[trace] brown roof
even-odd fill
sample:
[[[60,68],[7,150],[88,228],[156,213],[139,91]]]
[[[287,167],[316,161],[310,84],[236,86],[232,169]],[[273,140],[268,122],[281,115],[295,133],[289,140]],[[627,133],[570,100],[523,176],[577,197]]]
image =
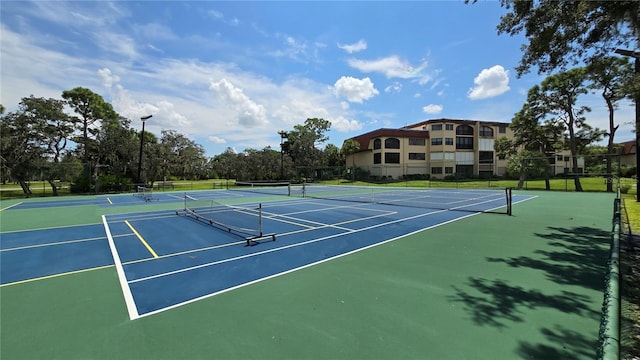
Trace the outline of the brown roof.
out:
[[[382,128],[351,138],[356,141],[360,144],[360,151],[364,151],[368,150],[369,143],[372,138],[381,137],[416,137],[429,138],[429,132],[425,130],[415,130],[403,128],[399,129],[394,129]]]
[[[636,140],[631,140],[633,141],[628,141],[623,143],[617,144],[619,147],[621,156],[622,155],[627,155],[636,154]]]
[[[438,119],[432,119],[409,125],[403,127],[403,129],[407,129],[419,127],[426,127],[426,125],[434,123],[449,123],[466,124],[478,122],[487,125],[501,126],[504,125],[509,126],[510,123],[490,121],[476,120],[451,119],[448,118],[442,118]]]

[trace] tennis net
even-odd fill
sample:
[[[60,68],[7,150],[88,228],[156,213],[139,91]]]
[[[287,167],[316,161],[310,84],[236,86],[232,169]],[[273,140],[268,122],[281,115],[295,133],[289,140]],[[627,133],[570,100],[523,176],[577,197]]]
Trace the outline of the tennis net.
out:
[[[347,185],[326,185],[304,184],[301,191],[302,197],[363,203],[374,203],[388,205],[468,212],[498,213],[512,215],[512,188],[500,189],[457,189],[433,188],[385,187],[353,186]]]
[[[184,196],[184,208],[176,211],[176,215],[189,217],[209,225],[240,237],[246,240],[246,245],[249,246],[258,242],[263,239],[267,239],[276,240],[276,233],[264,233],[262,227],[262,204],[252,208],[237,207],[219,203],[214,200],[198,199],[185,193]]]
[[[235,186],[230,188],[230,189],[239,191],[252,192],[273,195],[280,195],[291,196],[291,184],[288,182],[260,182],[240,181],[236,181]]]
[[[153,200],[153,189],[148,187],[142,186],[138,186],[137,185],[135,194],[133,195],[147,202]]]

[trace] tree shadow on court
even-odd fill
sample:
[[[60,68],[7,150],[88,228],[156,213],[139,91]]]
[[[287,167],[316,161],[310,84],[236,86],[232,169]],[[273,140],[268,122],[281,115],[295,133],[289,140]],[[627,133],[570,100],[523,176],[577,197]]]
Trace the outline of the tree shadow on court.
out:
[[[536,238],[542,240],[540,248],[526,256],[504,258],[494,257],[485,258],[490,263],[504,263],[515,269],[526,271],[542,271],[549,281],[564,287],[560,292],[529,288],[525,284],[519,283],[515,285],[508,280],[469,277],[467,284],[472,290],[465,290],[454,286],[455,293],[449,300],[461,303],[470,314],[473,322],[480,326],[492,326],[498,328],[507,328],[511,322],[529,322],[527,311],[538,309],[554,309],[560,312],[593,319],[599,321],[601,315],[600,308],[601,303],[595,303],[593,298],[581,292],[579,288],[604,292],[605,280],[609,249],[610,233],[597,228],[585,227],[564,228],[560,227],[548,227],[548,232],[535,234]],[[593,358],[596,354],[597,338],[587,338],[582,334],[566,328],[540,328],[541,332],[548,341],[540,344],[520,343],[517,352],[522,358],[569,359]]]
[[[548,279],[558,284],[579,286],[598,291],[603,290],[604,286],[605,271],[609,254],[609,244],[611,233],[600,229],[585,227],[580,227],[568,229],[564,228],[550,227],[551,232],[544,234],[534,234],[538,237],[549,240],[548,245],[557,249],[553,251],[545,250],[538,250],[534,252],[537,257],[530,257],[524,256],[512,258],[486,258],[490,262],[500,262],[505,263],[515,268],[529,268],[544,271]]]
[[[591,359],[596,357],[596,350],[594,340],[586,338],[581,334],[561,326],[556,326],[554,330],[547,328],[542,328],[541,333],[546,337],[548,344],[559,344],[556,346],[551,346],[547,344],[531,344],[521,341],[516,352],[521,358],[528,359],[559,359],[568,360]]]
[[[470,277],[468,284],[482,295],[471,295],[454,286],[456,293],[450,300],[463,303],[471,313],[472,319],[477,325],[501,328],[507,327],[509,322],[522,322],[527,320],[521,314],[520,308],[532,309],[545,307],[556,309],[565,313],[570,313],[583,316],[591,312],[588,306],[588,298],[580,294],[567,291],[552,295],[545,294],[538,290],[526,289],[521,286],[514,286],[501,279],[489,280]]]

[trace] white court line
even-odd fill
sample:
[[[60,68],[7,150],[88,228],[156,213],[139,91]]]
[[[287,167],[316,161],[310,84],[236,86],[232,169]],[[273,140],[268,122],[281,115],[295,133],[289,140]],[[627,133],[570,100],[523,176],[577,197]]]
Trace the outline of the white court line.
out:
[[[203,264],[163,273],[136,279],[129,282],[130,283],[135,283],[165,276],[172,275],[188,271],[210,266],[246,258],[292,248],[322,241],[346,235],[360,232],[384,226],[391,224],[413,219],[447,211],[448,210],[439,210],[435,211],[395,220],[383,223],[376,224],[368,227],[357,229],[352,229],[343,233],[336,234],[323,237],[302,242],[283,246],[270,249],[259,252],[244,255]]]
[[[23,280],[18,281],[4,284],[1,284],[0,287],[3,287],[28,283],[37,281],[50,279],[64,276],[82,273],[90,271],[104,269],[112,267],[114,265],[106,265],[104,266],[68,272],[56,274],[35,278]]]
[[[250,285],[277,277],[332,260],[391,242],[420,232],[434,228],[460,220],[481,214],[483,212],[475,212],[424,228],[364,247],[360,248],[341,254],[268,276],[259,279],[195,298],[160,309],[143,314],[139,314],[132,320],[153,315],[195,302]],[[375,225],[360,229],[352,230],[342,233],[305,241],[300,243],[292,244],[255,253],[208,263],[183,269],[155,275],[144,278],[137,279],[130,282],[131,283],[152,279],[206,267],[259,255],[301,246],[347,235],[408,220],[416,219],[438,213],[449,211],[450,210],[439,210],[430,212]],[[518,201],[517,203],[523,202],[538,197],[534,196],[529,198]],[[127,283],[123,285],[131,294]]]
[[[24,232],[38,231],[47,230],[60,229],[64,228],[77,227],[96,225],[101,224],[99,223],[90,223],[88,224],[78,224],[68,225],[56,226],[40,228],[34,228],[18,230],[13,230],[9,231],[1,232],[1,234],[15,233]]]
[[[19,205],[23,203],[24,202],[18,202],[18,203],[8,206],[4,208],[0,209],[0,211],[3,211]]]
[[[114,261],[117,273],[121,286],[123,293],[124,298],[128,311],[130,320],[134,320],[140,317],[138,310],[132,295],[131,290],[128,285],[125,273],[118,253],[106,219],[106,215],[102,215],[102,219],[105,231],[109,244]]]
[[[0,252],[5,252],[9,251],[29,249],[33,248],[53,246],[85,242],[92,241],[103,240],[107,238],[103,236],[104,237],[86,238],[84,239],[68,240],[57,242],[44,243],[40,244],[29,245],[11,248],[1,249]]]
[[[481,213],[474,213],[463,216],[406,234],[358,249],[321,260],[258,279],[229,288],[224,289],[217,292],[205,295],[163,308],[140,315],[139,318],[150,316],[185,305],[250,285],[277,277],[319,264],[356,253],[374,247],[394,241],[419,232],[441,226],[449,223],[480,214]],[[268,250],[258,253],[233,258],[237,260],[251,256],[267,253],[326,240],[337,237],[365,230],[387,225],[393,223],[416,218],[447,211],[448,210],[441,210],[400,219],[382,224],[375,225],[367,228],[355,230],[340,234],[320,238],[311,240],[305,242]],[[214,265],[221,262],[214,263],[206,264],[193,268],[199,268]],[[226,260],[225,262],[232,260]]]

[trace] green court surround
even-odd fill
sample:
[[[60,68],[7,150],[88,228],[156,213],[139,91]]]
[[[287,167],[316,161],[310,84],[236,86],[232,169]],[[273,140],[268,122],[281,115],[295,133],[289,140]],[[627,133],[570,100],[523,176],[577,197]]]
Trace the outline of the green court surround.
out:
[[[450,223],[386,244],[138,320],[130,322],[114,267],[0,288],[0,358],[4,359],[440,359],[594,359],[596,351],[611,227],[614,194],[526,192],[539,197],[514,206],[514,216],[483,214]],[[0,227],[3,232],[26,228],[18,219],[30,218],[31,227],[96,223],[106,208],[85,206],[61,209],[7,210],[0,212]],[[140,205],[140,209],[161,205]]]

